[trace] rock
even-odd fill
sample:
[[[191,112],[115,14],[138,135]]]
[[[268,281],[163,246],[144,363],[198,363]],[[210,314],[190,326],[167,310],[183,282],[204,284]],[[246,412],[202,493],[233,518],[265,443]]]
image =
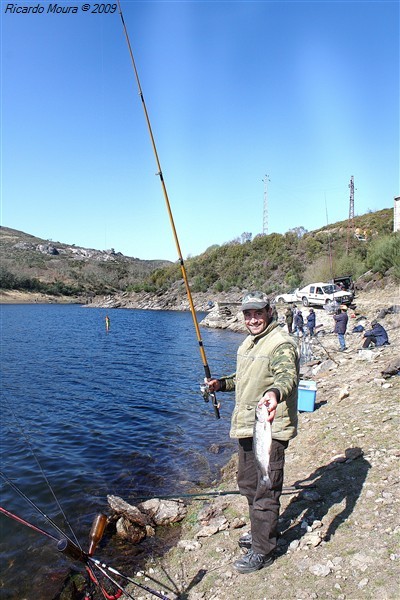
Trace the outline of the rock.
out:
[[[331,570],[329,566],[322,564],[315,564],[309,568],[309,570],[313,575],[325,577],[331,573]]]
[[[294,539],[289,545],[289,550],[291,550],[293,551],[300,547],[300,541],[298,539]]]
[[[182,500],[162,500],[155,498],[139,504],[138,506],[142,512],[149,516],[156,525],[167,525],[181,521],[187,515],[187,510]]]
[[[361,349],[363,350],[359,350],[357,357],[358,360],[362,360],[371,362],[375,360],[377,356],[372,350],[366,349]]]
[[[392,376],[399,375],[400,371],[400,356],[397,356],[397,357],[393,359],[388,363],[386,365],[382,370],[381,372],[382,376],[386,379]]]
[[[205,526],[198,532],[196,534],[196,538],[203,537],[210,537],[216,533],[223,530],[227,529],[229,526],[227,519],[222,515],[214,518]]]
[[[116,522],[116,527],[117,535],[121,537],[130,541],[131,543],[136,544],[143,540],[146,536],[146,528],[133,523],[129,519],[122,515]]]
[[[113,512],[119,515],[123,515],[127,519],[133,523],[138,525],[144,527],[150,523],[148,517],[144,514],[135,506],[131,505],[119,497],[111,495],[107,496],[108,503]]]
[[[244,518],[238,517],[236,517],[231,521],[230,526],[233,529],[238,529],[244,527],[246,524],[246,522]]]
[[[306,500],[316,502],[322,499],[322,498],[318,491],[314,490],[305,490],[301,493],[301,497]]]
[[[348,388],[346,387],[344,388],[343,388],[339,391],[338,398],[339,401],[343,400],[345,398],[349,397],[350,393]]]
[[[195,550],[200,549],[202,545],[199,541],[195,540],[188,540],[182,539],[178,541],[177,545],[178,547],[183,549],[186,551],[191,551]]]
[[[358,447],[353,447],[355,448],[350,448],[346,449],[345,454],[347,460],[350,461],[355,460],[358,458],[362,457],[364,453],[362,449]]]

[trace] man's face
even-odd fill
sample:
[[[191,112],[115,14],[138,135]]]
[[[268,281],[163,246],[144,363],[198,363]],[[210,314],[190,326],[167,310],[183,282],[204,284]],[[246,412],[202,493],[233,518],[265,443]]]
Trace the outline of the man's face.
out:
[[[262,309],[250,309],[243,311],[244,318],[246,327],[252,335],[256,335],[262,333],[267,327],[271,321],[272,308],[264,308]]]

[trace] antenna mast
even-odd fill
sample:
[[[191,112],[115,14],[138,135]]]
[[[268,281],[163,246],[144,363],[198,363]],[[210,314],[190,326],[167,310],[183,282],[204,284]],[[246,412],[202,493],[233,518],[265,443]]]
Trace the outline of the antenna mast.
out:
[[[350,190],[349,209],[349,214],[347,234],[347,254],[349,253],[350,237],[354,237],[354,176],[351,176],[350,182],[348,186]]]
[[[263,213],[263,234],[266,235],[268,234],[268,200],[267,187],[268,183],[270,180],[268,175],[265,175],[264,179],[262,180],[264,183],[264,192]]]

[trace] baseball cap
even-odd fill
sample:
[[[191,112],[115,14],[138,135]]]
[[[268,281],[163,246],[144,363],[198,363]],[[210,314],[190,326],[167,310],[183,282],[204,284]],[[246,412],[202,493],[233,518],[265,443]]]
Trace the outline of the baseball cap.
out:
[[[254,291],[256,292],[251,292],[245,295],[242,300],[241,310],[243,311],[251,309],[261,309],[269,306],[269,300],[267,296],[263,293],[259,291]]]

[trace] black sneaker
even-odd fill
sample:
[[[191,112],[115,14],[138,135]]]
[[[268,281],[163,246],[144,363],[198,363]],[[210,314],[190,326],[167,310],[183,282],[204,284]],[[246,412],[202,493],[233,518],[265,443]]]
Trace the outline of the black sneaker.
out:
[[[251,532],[248,532],[240,537],[238,541],[238,543],[239,547],[244,548],[251,549],[252,543],[252,536]]]
[[[240,573],[245,574],[251,573],[259,570],[265,567],[269,566],[273,563],[274,559],[272,555],[266,555],[254,553],[251,549],[247,554],[233,563],[233,567]]]

